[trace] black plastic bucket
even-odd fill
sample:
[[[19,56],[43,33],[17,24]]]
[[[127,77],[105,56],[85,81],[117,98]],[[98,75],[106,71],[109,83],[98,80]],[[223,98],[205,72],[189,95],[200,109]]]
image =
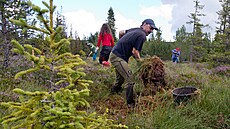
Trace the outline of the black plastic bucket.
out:
[[[182,87],[173,89],[172,92],[174,100],[174,102],[178,103],[178,104],[182,102],[186,102],[194,96],[197,95],[197,92],[196,92],[198,89],[194,87],[190,86],[185,86],[187,87]]]

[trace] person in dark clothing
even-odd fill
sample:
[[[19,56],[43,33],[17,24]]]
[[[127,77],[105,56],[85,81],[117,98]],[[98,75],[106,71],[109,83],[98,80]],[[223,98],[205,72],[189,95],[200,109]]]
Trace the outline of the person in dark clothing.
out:
[[[137,61],[142,61],[141,56],[140,58],[140,53],[142,49],[143,44],[146,40],[146,36],[147,36],[154,31],[152,30],[158,30],[158,29],[155,25],[153,20],[151,19],[145,19],[142,23],[140,27],[136,28],[132,28],[127,30],[123,30],[119,32],[119,38],[120,38],[116,44],[113,48],[109,58],[112,65],[115,67],[116,77],[115,85],[111,88],[112,93],[118,93],[122,91],[122,85],[125,81],[126,97],[126,101],[128,105],[129,106],[134,106],[135,102],[133,90],[134,84],[135,84],[132,72],[129,67],[128,64],[129,59],[132,55]]]

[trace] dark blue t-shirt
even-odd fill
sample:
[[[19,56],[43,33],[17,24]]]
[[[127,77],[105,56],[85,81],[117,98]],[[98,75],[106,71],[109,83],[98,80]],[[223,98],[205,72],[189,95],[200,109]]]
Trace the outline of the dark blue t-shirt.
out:
[[[113,46],[112,53],[128,62],[129,58],[134,54],[132,52],[133,48],[134,48],[140,52],[141,52],[143,44],[146,40],[146,33],[140,28],[131,28],[133,29],[126,30],[126,32],[124,36],[120,39],[118,41],[114,47]]]

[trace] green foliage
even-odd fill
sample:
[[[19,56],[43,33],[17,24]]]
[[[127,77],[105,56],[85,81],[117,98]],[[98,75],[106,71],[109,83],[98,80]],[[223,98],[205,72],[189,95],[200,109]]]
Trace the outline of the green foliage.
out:
[[[122,101],[116,98],[123,98],[117,95],[111,96],[109,92],[115,78],[113,68],[109,69],[102,67],[95,62],[91,62],[87,65],[78,55],[73,55],[66,50],[62,51],[63,46],[68,46],[71,39],[60,38],[61,28],[52,30],[52,22],[45,19],[39,14],[38,18],[45,23],[47,28],[36,28],[32,25],[28,25],[22,20],[17,21],[11,20],[28,28],[38,30],[49,35],[39,44],[34,44],[28,43],[21,46],[17,40],[12,41],[14,46],[13,51],[24,56],[30,61],[34,62],[34,67],[31,68],[19,67],[13,72],[21,70],[16,75],[17,80],[14,80],[12,75],[9,75],[2,70],[0,75],[1,101],[0,114],[1,119],[0,123],[4,123],[4,128],[35,128],[102,128],[142,128],[140,129],[156,128],[230,128],[229,109],[230,105],[229,100],[230,97],[229,90],[230,81],[229,76],[229,53],[227,48],[226,35],[219,35],[211,45],[207,39],[198,39],[196,43],[206,43],[204,44],[197,44],[194,48],[197,52],[204,51],[197,60],[209,61],[215,66],[223,65],[210,70],[206,68],[210,67],[205,64],[195,63],[187,64],[183,63],[175,64],[168,62],[165,63],[166,77],[165,79],[169,88],[192,85],[201,89],[201,94],[199,98],[186,105],[174,105],[170,90],[165,93],[158,93],[153,97],[151,102],[136,103],[138,104],[131,112]],[[160,41],[150,41],[144,44],[143,52],[147,51],[144,55],[150,54],[157,55],[164,59],[170,59],[171,55],[171,49],[177,46],[182,46],[182,53],[187,59],[189,52],[189,46],[193,37],[183,37],[184,33],[180,33],[180,42],[171,43],[167,43]],[[38,13],[40,10],[42,15],[50,9],[44,9],[34,6]],[[44,91],[44,86],[40,84],[48,85],[50,91]],[[103,109],[108,107],[111,107],[104,114]],[[126,125],[128,126],[114,124],[115,121]],[[39,49],[40,44],[45,44],[44,48]],[[136,84],[142,85],[138,77]],[[43,83],[39,82],[41,78],[46,80]],[[86,79],[90,79],[94,81],[94,85],[89,85],[93,82]],[[85,74],[82,67],[89,73]],[[205,56],[208,52],[211,56]],[[131,60],[130,65],[135,62]],[[42,36],[37,39],[44,39]],[[30,78],[33,72],[35,75]],[[14,94],[10,89],[14,89]],[[94,94],[89,95],[90,91]],[[121,93],[125,98],[124,92]],[[98,110],[101,114],[96,113]],[[203,54],[205,59],[202,59]],[[8,76],[3,76],[3,73]],[[118,107],[117,110],[114,106]],[[93,106],[90,106],[92,102]]]
[[[94,112],[91,116],[95,114],[94,111],[98,112],[103,115],[96,115],[92,118],[104,119],[105,117],[112,118],[107,120],[113,120],[120,123],[125,124],[128,128],[133,129],[171,128],[219,128],[230,128],[229,109],[229,96],[230,98],[229,89],[230,81],[229,77],[216,75],[212,70],[208,69],[209,65],[202,63],[182,63],[174,64],[169,61],[165,62],[166,76],[166,82],[171,88],[192,85],[200,89],[201,89],[201,94],[198,99],[195,99],[186,105],[174,105],[171,89],[163,93],[160,92],[153,96],[151,101],[142,100],[137,102],[137,106],[133,109],[128,109],[125,103],[125,91],[124,89],[121,95],[110,95],[110,89],[113,84],[115,77],[114,75],[115,69],[103,67],[96,62],[92,61],[92,59],[86,59],[87,65],[82,66],[85,70],[86,74],[85,78],[93,80],[95,84],[89,85],[90,95],[85,99],[90,103],[90,107],[76,107],[81,111],[86,108],[88,115]],[[18,80],[13,80],[13,76],[9,76],[10,79],[0,77],[1,81],[0,80],[1,89],[13,88],[18,87],[29,90],[37,91],[36,88],[44,88],[44,85],[38,85],[33,81],[25,83],[20,82],[20,85],[16,85],[12,88],[12,83],[18,83]],[[1,106],[1,113],[6,115],[8,112],[5,107]],[[11,95],[11,91],[4,90],[4,93]],[[135,64],[136,62],[134,59],[130,61],[131,65]],[[12,99],[14,100],[18,97],[12,95]],[[135,81],[141,84],[140,78]],[[141,96],[148,100],[149,96]],[[12,126],[19,125],[15,121]],[[105,112],[106,108],[108,108],[109,112]],[[109,123],[105,119],[103,123]],[[107,127],[108,128],[119,128],[117,127]],[[100,123],[92,122],[97,124],[99,126]],[[6,100],[6,94],[3,99]],[[22,80],[25,82],[26,77]]]
[[[92,32],[88,38],[88,42],[93,43],[96,47],[96,45],[98,38],[98,32],[94,33],[93,35]]]
[[[207,69],[208,65],[206,64],[195,63],[193,64],[184,64],[180,63],[175,65],[171,62],[165,62],[166,74],[166,81],[168,85],[172,88],[177,87],[189,86],[193,86],[201,89],[200,96],[186,104],[175,105],[172,98],[168,97],[164,97],[164,99],[160,99],[159,96],[162,96],[166,93],[160,93],[156,94],[153,98],[157,103],[147,103],[149,107],[156,106],[155,108],[147,111],[143,109],[143,105],[137,104],[137,107],[134,112],[129,114],[126,119],[126,125],[130,128],[135,128],[138,126],[142,129],[157,128],[161,129],[165,129],[178,128],[178,129],[185,128],[229,128],[230,126],[229,122],[230,122],[229,116],[230,110],[229,111],[230,102],[229,104],[230,91],[229,87],[230,83],[229,77],[216,76],[211,70]],[[172,96],[170,90],[165,94]],[[143,111],[143,114],[138,112]]]
[[[144,43],[142,53],[143,56],[148,56],[146,55],[153,56],[155,55],[161,58],[163,60],[171,60],[171,53],[172,47],[172,43],[170,43],[162,41],[159,42],[155,41],[146,41],[148,42]]]
[[[108,11],[108,14],[107,21],[111,29],[112,34],[115,41],[116,42],[117,41],[116,34],[115,21],[116,21],[114,15],[114,13],[112,7],[110,7]]]
[[[89,90],[85,89],[77,92],[77,89],[72,90],[63,88],[56,92],[49,92],[37,91],[33,92],[25,91],[17,88],[13,91],[20,95],[20,102],[0,103],[4,106],[14,109],[11,114],[2,118],[2,124],[7,124],[11,122],[15,122],[17,121],[21,123],[14,127],[15,128],[29,127],[32,126],[36,128],[42,127],[43,123],[45,128],[63,128],[70,127],[81,128],[89,126],[92,126],[92,124],[89,124],[90,122],[95,123],[99,123],[105,120],[97,120],[95,113],[88,116],[86,111],[80,109],[80,107],[89,107],[89,103],[83,98],[89,95]],[[90,119],[90,117],[95,117],[95,119]]]
[[[200,4],[200,0],[194,0],[195,7],[194,5],[195,10],[192,14],[191,12],[189,18],[190,18],[189,22],[186,23],[188,24],[192,24],[193,28],[193,32],[191,34],[190,40],[191,42],[189,50],[190,54],[190,62],[195,61],[200,61],[200,57],[201,58],[205,55],[202,55],[206,52],[204,51],[203,47],[207,45],[205,44],[210,42],[204,42],[203,35],[204,37],[204,33],[202,32],[202,28],[206,27],[209,25],[205,25],[200,22],[200,17],[204,17],[205,15],[206,14],[202,14],[201,11],[204,7],[205,6]]]
[[[24,56],[29,60],[33,62],[33,67],[23,71],[19,72],[15,75],[15,79],[18,79],[24,75],[35,72],[44,71],[48,71],[51,73],[47,82],[50,82],[49,87],[49,91],[27,91],[20,88],[17,88],[12,91],[19,95],[19,102],[1,102],[1,105],[9,108],[9,114],[1,118],[1,122],[5,128],[19,129],[20,128],[45,128],[49,129],[64,128],[77,128],[81,129],[88,128],[92,129],[95,128],[128,128],[124,125],[115,125],[113,120],[107,118],[106,112],[104,115],[98,115],[94,112],[86,112],[90,105],[86,99],[89,95],[90,90],[88,88],[89,84],[94,83],[90,80],[85,80],[84,77],[86,75],[81,67],[86,64],[80,57],[79,55],[73,55],[67,51],[63,51],[63,47],[69,46],[71,39],[62,38],[58,37],[62,31],[62,27],[53,28],[53,13],[56,7],[52,5],[53,0],[50,0],[50,6],[46,2],[42,2],[48,9],[41,9],[31,3],[29,3],[37,14],[37,18],[43,23],[45,28],[38,28],[33,25],[28,25],[23,19],[15,20],[11,20],[12,22],[25,28],[39,31],[43,33],[48,34],[45,38],[48,47],[45,52],[29,44],[22,45],[17,41],[13,39],[12,43],[14,47],[13,51]],[[44,18],[44,14],[50,11],[49,21]]]
[[[220,53],[216,52],[216,53],[209,54],[209,58],[207,60],[212,67],[215,67],[223,65],[229,65],[230,63],[230,55],[226,53]]]
[[[188,61],[189,59],[189,47],[191,44],[191,40],[189,36],[188,32],[186,32],[186,28],[184,25],[176,31],[176,41],[173,43],[172,44],[171,50],[177,48],[178,46],[181,50],[180,61]]]
[[[80,50],[79,54],[82,56],[86,56],[86,53],[82,50]]]

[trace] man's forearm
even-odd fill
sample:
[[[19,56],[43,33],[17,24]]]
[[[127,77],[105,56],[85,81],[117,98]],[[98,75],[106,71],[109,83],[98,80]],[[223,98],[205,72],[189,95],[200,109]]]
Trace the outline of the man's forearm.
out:
[[[140,59],[140,57],[139,53],[135,53],[134,56],[136,59]]]
[[[141,61],[141,59],[139,51],[134,48],[133,47],[133,51],[132,52],[134,56],[137,61]]]

